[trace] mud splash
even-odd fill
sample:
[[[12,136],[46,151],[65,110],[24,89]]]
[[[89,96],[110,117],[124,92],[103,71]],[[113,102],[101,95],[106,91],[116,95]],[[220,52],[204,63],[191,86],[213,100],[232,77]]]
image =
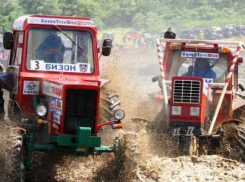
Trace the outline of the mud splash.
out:
[[[117,49],[110,58],[104,58],[100,61],[102,76],[112,81],[106,86],[113,90],[117,91],[122,102],[121,108],[125,110],[126,116],[123,123],[123,130],[112,130],[109,126],[105,127],[100,131],[99,135],[103,136],[103,145],[113,145],[114,139],[117,135],[121,138],[123,150],[123,160],[121,164],[121,170],[118,174],[114,172],[114,154],[107,154],[105,153],[100,156],[79,157],[68,155],[60,155],[35,153],[32,169],[27,172],[27,181],[33,182],[44,181],[74,182],[77,181],[130,181],[128,182],[137,181],[164,181],[168,182],[183,181],[201,182],[208,181],[245,181],[245,164],[216,155],[207,156],[205,155],[199,157],[191,156],[174,157],[174,148],[169,140],[165,130],[164,115],[162,111],[161,104],[154,102],[147,94],[158,91],[158,85],[151,83],[151,78],[159,73],[155,49],[125,49],[121,50]]]

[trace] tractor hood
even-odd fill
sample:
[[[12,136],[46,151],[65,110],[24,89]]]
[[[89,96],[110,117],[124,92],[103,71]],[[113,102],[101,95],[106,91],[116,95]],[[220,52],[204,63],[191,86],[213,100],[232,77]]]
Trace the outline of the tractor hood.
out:
[[[23,82],[23,88],[19,88],[19,93],[23,92],[24,95],[36,95],[43,94],[48,96],[52,96],[57,98],[61,98],[61,94],[64,90],[69,89],[79,89],[94,90],[98,90],[100,89],[101,81],[99,77],[98,76],[86,75],[75,75],[61,74],[57,74],[29,73],[21,73],[20,77],[20,81]],[[30,89],[33,87],[33,90]]]
[[[51,83],[61,86],[66,86],[64,87],[69,86],[99,86],[100,81],[98,80],[94,81],[96,80],[90,80],[76,79],[68,77],[59,77],[58,79],[54,79],[46,78],[43,79],[43,87],[47,82]]]
[[[62,99],[62,96],[65,90],[70,89],[88,89],[95,90],[99,89],[99,82],[91,81],[87,81],[79,79],[65,78],[60,78],[58,79],[43,79],[42,86],[42,93],[45,95]]]

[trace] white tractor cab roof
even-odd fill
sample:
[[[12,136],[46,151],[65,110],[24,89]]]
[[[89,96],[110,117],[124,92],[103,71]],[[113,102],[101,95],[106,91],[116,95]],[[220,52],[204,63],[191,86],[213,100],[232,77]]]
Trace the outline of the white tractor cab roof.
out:
[[[231,45],[236,46],[244,44],[242,43],[244,42],[236,41],[225,41],[209,40],[200,40],[184,39],[159,39],[160,42],[164,42],[179,43],[193,44],[206,45]]]
[[[223,68],[226,64],[218,64],[223,61],[228,61],[224,54],[219,53],[229,53],[227,52],[234,53],[231,55],[237,55],[240,51],[241,47],[245,48],[244,43],[237,41],[223,41],[201,40],[177,39],[158,39],[158,49],[160,48],[162,50],[158,50],[160,60],[162,58],[162,63],[163,69],[160,69],[164,76],[164,78],[168,80],[167,82],[169,82],[173,76],[179,75],[185,75],[181,72],[187,71],[189,65],[185,64],[187,63],[182,61],[188,58],[206,58],[215,62],[213,69],[213,70],[217,71],[217,78],[215,81],[216,83],[219,82],[224,83],[228,72],[227,66],[226,71],[221,80],[221,72],[222,74],[225,68]],[[175,52],[172,55],[172,59],[165,59],[161,55],[165,46],[165,43],[170,43],[169,48],[165,49],[165,54],[169,54],[171,49]],[[185,51],[181,48],[187,48],[205,50],[207,49],[207,51],[196,52],[190,51]],[[170,63],[173,61],[174,59],[174,63]],[[181,58],[181,60],[177,59]],[[219,60],[220,61],[214,61]]]
[[[86,27],[93,28],[97,34],[97,32],[96,25],[94,21],[89,19],[90,18],[66,17],[60,16],[42,15],[24,15],[26,16],[22,16],[15,20],[14,24],[13,25],[13,30],[17,30],[22,31],[26,28],[25,27],[31,24],[34,25],[54,25],[72,27]]]

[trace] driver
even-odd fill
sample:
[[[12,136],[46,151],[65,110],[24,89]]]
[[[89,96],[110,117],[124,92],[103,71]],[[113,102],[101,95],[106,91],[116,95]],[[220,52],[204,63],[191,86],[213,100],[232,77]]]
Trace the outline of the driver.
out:
[[[195,62],[194,71],[194,76],[192,72],[193,72],[193,66],[189,66],[188,70],[188,74],[187,72],[186,76],[192,76],[204,78],[210,78],[215,79],[217,77],[215,72],[213,71],[211,65],[210,67],[210,63],[206,60],[208,59],[202,58],[197,58]]]
[[[65,47],[62,42],[60,37],[53,33],[50,33],[41,44],[40,44],[36,50],[36,58],[44,61],[50,63],[62,63],[65,50]]]

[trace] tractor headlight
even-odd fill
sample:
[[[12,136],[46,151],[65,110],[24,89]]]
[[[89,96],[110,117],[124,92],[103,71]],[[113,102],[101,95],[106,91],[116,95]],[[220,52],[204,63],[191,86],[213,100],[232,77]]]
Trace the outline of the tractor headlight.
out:
[[[114,117],[118,120],[122,120],[125,116],[125,114],[123,110],[119,109],[114,112]]]
[[[180,116],[181,114],[181,106],[172,106],[172,115],[175,116]]]
[[[191,107],[190,110],[190,116],[199,116],[200,114],[200,108],[198,107]]]
[[[47,107],[45,105],[41,104],[37,106],[36,109],[37,114],[42,117],[43,116],[45,116],[47,112]]]

